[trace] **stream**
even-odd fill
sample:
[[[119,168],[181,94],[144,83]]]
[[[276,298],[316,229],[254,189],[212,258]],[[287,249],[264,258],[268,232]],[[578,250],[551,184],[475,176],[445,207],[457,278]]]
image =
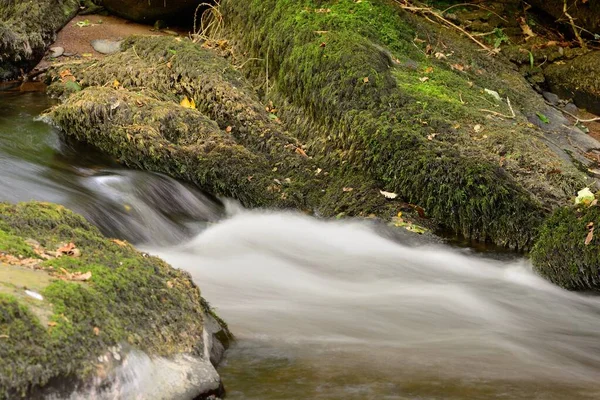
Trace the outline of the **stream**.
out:
[[[228,323],[238,340],[219,369],[230,399],[282,400],[294,399],[600,399],[600,297],[563,291],[533,274],[528,261],[516,255],[480,253],[467,249],[407,241],[382,227],[358,221],[324,221],[295,213],[244,210],[232,201],[219,199],[166,176],[123,168],[116,161],[81,144],[63,142],[54,128],[33,119],[52,103],[43,94],[0,92],[0,201],[37,200],[60,203],[84,215],[107,235],[128,240],[190,273],[219,315]]]

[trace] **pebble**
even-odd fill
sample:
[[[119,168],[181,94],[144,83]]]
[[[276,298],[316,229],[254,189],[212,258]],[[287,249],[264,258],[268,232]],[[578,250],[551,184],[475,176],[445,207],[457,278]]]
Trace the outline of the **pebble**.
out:
[[[122,40],[116,41],[105,39],[98,39],[91,42],[92,47],[98,52],[102,54],[113,54],[120,51]]]
[[[50,55],[48,55],[52,58],[57,58],[63,55],[65,50],[64,49],[63,47],[53,47],[49,49],[50,51]]]
[[[564,110],[573,115],[578,116],[579,112],[579,111],[578,107],[574,104],[573,103],[569,103],[564,106]]]

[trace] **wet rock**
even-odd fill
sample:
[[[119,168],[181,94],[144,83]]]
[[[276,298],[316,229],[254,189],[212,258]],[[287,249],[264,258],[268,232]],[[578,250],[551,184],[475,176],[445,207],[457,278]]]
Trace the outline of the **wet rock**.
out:
[[[203,2],[199,0],[103,0],[104,7],[110,12],[128,19],[140,22],[151,24],[158,20],[167,20],[175,18],[180,18],[179,22],[192,22],[194,10]]]
[[[563,64],[552,64],[544,70],[545,77],[552,91],[564,99],[572,99],[577,106],[595,114],[600,114],[600,51],[593,51],[586,54],[564,62]]]
[[[91,41],[91,46],[98,52],[102,54],[113,54],[119,51],[121,46],[122,40],[117,41],[105,39],[99,39]]]

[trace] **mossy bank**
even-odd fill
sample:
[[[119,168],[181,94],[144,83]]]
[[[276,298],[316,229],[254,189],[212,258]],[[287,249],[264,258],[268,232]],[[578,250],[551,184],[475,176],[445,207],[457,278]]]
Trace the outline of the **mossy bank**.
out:
[[[56,32],[70,20],[79,11],[79,0],[37,0],[33,1],[5,0],[0,5],[0,80],[14,79],[35,66],[45,53],[47,46],[54,41]]]
[[[0,399],[38,397],[67,380],[69,390],[82,389],[110,374],[110,364],[103,357],[108,351],[113,361],[126,357],[126,351],[115,354],[122,346],[142,351],[152,356],[173,356],[181,353],[205,358],[203,334],[206,322],[212,312],[187,273],[174,269],[159,259],[139,252],[127,243],[108,240],[82,218],[61,206],[34,202],[15,205],[0,203],[0,357]],[[73,254],[60,257],[48,256],[69,243]],[[220,337],[230,337],[226,327],[220,327],[226,335]]]

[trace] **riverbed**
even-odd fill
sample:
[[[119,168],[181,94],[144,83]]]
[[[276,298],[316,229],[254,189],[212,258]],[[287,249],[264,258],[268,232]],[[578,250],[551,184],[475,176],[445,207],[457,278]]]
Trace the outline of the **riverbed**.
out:
[[[324,221],[297,213],[266,210],[244,210],[232,200],[218,199],[193,187],[162,175],[123,168],[118,162],[81,143],[65,143],[57,130],[35,118],[53,103],[41,93],[0,93],[0,201],[37,200],[60,203],[84,215],[108,235],[129,241],[191,273],[204,295],[239,339],[220,368],[229,399],[568,399],[600,399],[600,298],[561,290],[533,274],[527,260],[520,255],[482,254],[468,249],[403,239],[381,227],[356,220]]]

